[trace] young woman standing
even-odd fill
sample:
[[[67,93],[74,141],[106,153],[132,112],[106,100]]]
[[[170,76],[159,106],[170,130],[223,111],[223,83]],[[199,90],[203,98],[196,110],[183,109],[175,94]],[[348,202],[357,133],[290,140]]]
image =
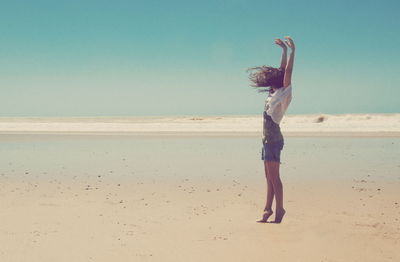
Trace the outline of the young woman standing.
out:
[[[267,198],[262,219],[258,221],[263,223],[267,222],[269,217],[273,214],[272,205],[274,197],[276,202],[276,211],[274,223],[280,223],[286,211],[283,206],[283,189],[279,171],[280,163],[280,154],[284,144],[284,140],[279,125],[292,99],[292,90],[291,79],[293,68],[295,49],[294,40],[290,37],[286,37],[285,44],[281,39],[276,39],[274,43],[282,47],[283,53],[280,67],[276,68],[268,66],[255,67],[250,69],[250,74],[249,78],[253,82],[252,86],[257,87],[259,92],[268,92],[263,113],[263,145],[261,154],[261,158],[264,162],[264,166],[267,183]],[[291,49],[288,61],[287,60],[287,46]]]

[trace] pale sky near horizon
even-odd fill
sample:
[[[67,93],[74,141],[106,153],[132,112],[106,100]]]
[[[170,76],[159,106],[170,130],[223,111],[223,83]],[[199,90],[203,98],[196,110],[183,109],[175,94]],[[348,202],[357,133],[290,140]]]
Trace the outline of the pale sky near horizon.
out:
[[[161,115],[238,115],[261,114],[265,96],[253,90],[247,78],[246,69],[258,65],[280,65],[281,49],[273,43],[275,37],[293,36],[297,46],[293,82],[293,98],[288,114],[336,113],[400,113],[400,70],[399,1],[247,1],[243,0],[185,1],[86,0],[52,1],[48,0],[22,1],[2,1],[0,11],[1,51],[0,68],[0,116],[128,116]]]

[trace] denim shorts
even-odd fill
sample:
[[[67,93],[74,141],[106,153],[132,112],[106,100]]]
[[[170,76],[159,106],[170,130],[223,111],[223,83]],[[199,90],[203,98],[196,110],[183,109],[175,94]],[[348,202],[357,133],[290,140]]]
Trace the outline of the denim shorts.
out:
[[[284,141],[282,140],[280,140],[275,142],[269,143],[264,143],[262,149],[261,155],[261,159],[265,161],[265,160],[272,161],[280,162],[280,155],[284,145]]]

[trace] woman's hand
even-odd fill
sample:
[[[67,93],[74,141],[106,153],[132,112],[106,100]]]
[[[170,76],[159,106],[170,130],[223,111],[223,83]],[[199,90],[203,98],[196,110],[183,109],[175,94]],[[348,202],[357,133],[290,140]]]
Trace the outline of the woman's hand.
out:
[[[287,50],[287,46],[285,45],[281,39],[277,38],[275,40],[275,44],[279,45],[281,47],[285,50]]]
[[[286,45],[290,47],[289,48],[293,51],[295,50],[295,45],[293,39],[289,36],[287,36],[284,38],[288,40],[285,40]]]

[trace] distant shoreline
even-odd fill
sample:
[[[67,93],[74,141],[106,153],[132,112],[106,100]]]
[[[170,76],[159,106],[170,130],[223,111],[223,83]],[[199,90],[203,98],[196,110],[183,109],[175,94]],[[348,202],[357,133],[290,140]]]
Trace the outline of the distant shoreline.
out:
[[[228,115],[195,115],[197,114],[189,115],[160,115],[138,116],[0,116],[0,122],[9,121],[22,121],[30,120],[30,121],[47,119],[48,120],[63,120],[67,121],[74,120],[96,121],[101,120],[124,120],[129,119],[133,120],[144,119],[179,119],[202,118],[243,118],[262,117],[262,111],[258,114],[246,114],[240,115],[236,114]],[[330,116],[334,116],[338,117],[345,116],[395,116],[400,117],[400,112],[398,113],[353,113],[331,114],[324,113],[302,114],[286,114],[285,117],[309,117]]]
[[[83,135],[109,134],[118,135],[160,135],[215,136],[259,136],[262,131],[262,115],[255,116],[191,116],[169,117],[64,117],[57,118],[53,117],[40,118],[36,117],[28,118],[24,117],[10,118],[0,117],[0,134],[42,134]],[[380,137],[400,137],[400,114],[351,114],[333,115],[325,114],[303,115],[286,115],[280,125],[285,136],[321,136],[347,136]]]

